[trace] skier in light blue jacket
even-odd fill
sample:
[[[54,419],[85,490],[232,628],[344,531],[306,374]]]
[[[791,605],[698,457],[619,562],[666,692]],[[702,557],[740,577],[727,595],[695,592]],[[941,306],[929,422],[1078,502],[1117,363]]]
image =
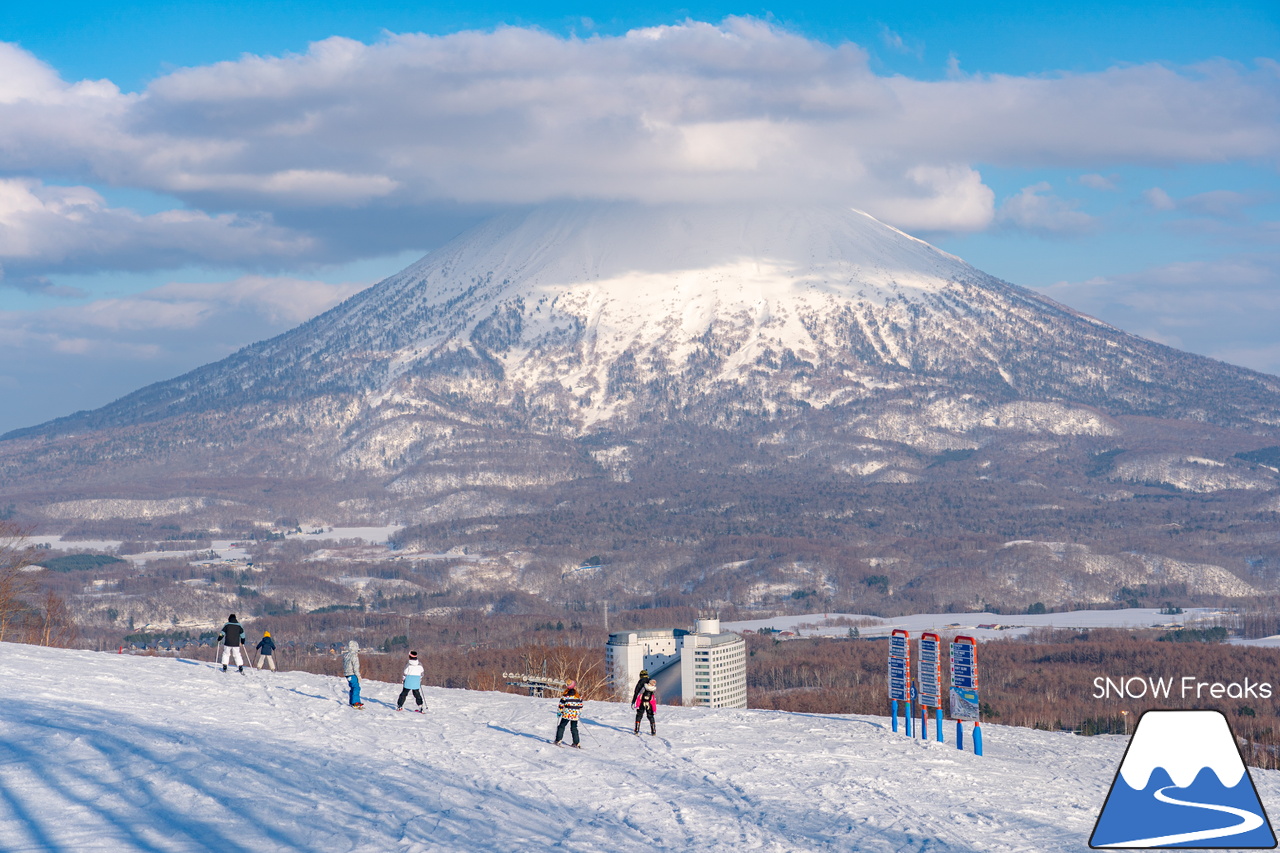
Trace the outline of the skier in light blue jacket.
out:
[[[421,680],[424,672],[416,651],[411,651],[408,663],[403,671],[404,679],[403,687],[397,702],[397,711],[401,711],[408,695],[412,692],[417,703],[417,710],[420,714],[426,709],[421,691]]]

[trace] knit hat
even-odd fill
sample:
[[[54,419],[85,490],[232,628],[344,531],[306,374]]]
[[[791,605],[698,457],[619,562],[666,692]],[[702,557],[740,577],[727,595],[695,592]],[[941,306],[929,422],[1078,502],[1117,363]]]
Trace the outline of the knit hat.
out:
[[[408,657],[412,660],[416,660],[418,657],[418,653],[415,651],[411,651]]]
[[[229,617],[228,621],[231,622],[235,622],[237,621],[236,616],[233,612]]]
[[[271,635],[269,631],[265,631],[267,632],[264,632],[264,637],[269,638]]]

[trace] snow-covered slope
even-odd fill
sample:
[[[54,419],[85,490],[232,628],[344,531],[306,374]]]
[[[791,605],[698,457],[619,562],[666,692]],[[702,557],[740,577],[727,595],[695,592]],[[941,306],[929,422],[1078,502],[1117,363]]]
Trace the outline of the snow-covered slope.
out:
[[[347,709],[342,679],[299,673],[225,675],[206,662],[136,657],[0,644],[0,849],[7,851],[367,851],[572,849],[585,852],[636,849],[719,851],[1082,851],[1122,756],[1125,740],[985,726],[986,756],[890,733],[886,718],[661,707],[658,738],[631,735],[628,708],[615,703],[588,702],[582,752],[546,744],[555,727],[554,700],[428,687],[426,716],[392,710],[398,686],[365,681],[365,711]],[[1280,799],[1280,773],[1254,771],[1264,804]]]
[[[472,229],[411,266],[293,331],[172,381],[154,385],[105,408],[26,431],[33,434],[151,422],[163,418],[272,402],[272,415],[258,429],[298,425],[322,435],[346,430],[344,465],[376,469],[442,437],[432,418],[444,414],[558,432],[625,427],[660,413],[697,423],[720,423],[855,404],[945,402],[923,419],[930,430],[1005,429],[1096,434],[1113,428],[1092,409],[1236,423],[1271,418],[1280,387],[1272,378],[1198,358],[1128,335],[1029,291],[991,277],[958,259],[855,210],[839,207],[666,205],[562,203],[505,215]],[[986,410],[1018,400],[1055,401],[1048,409]]]

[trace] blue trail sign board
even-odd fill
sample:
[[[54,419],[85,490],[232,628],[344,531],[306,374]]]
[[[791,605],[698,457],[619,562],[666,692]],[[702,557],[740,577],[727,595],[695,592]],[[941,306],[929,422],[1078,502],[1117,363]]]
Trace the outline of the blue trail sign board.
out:
[[[892,633],[890,644],[888,666],[888,677],[889,699],[899,701],[911,701],[909,691],[911,679],[909,632],[901,629],[895,629]]]
[[[951,677],[950,700],[951,718],[958,720],[979,720],[979,697],[978,664],[976,650],[976,639],[958,635],[950,645],[950,673]]]
[[[933,633],[923,633],[919,642],[918,675],[919,692],[918,701],[923,706],[931,708],[941,708],[940,637]]]

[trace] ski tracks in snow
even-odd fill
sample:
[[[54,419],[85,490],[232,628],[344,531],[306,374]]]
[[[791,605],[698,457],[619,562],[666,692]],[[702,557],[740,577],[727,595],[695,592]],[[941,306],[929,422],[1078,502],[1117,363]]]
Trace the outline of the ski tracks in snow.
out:
[[[588,702],[580,727],[584,750],[553,746],[556,700],[426,687],[427,715],[393,711],[400,686],[364,681],[365,710],[348,709],[345,680],[297,672],[226,674],[207,664],[0,644],[0,849],[17,853],[169,853],[210,850],[417,853],[421,851],[567,849],[588,853],[638,846],[656,850],[901,853],[1000,853],[1083,850],[1123,751],[1125,741],[990,727],[985,757],[888,732],[883,718],[661,707],[658,737],[632,735],[633,712],[622,703]],[[1280,795],[1280,773],[1254,772],[1262,796]]]

